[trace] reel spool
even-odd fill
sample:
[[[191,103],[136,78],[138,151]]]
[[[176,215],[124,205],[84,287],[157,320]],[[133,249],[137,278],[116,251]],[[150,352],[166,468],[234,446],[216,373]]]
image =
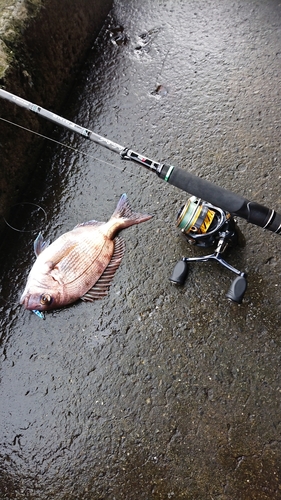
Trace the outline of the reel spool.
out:
[[[178,215],[177,222],[177,226],[186,234],[190,233],[188,232],[199,234],[206,234],[211,225],[215,215],[215,211],[210,208],[207,203],[203,202],[199,199],[193,196],[188,201],[181,209]]]
[[[184,237],[189,244],[204,247],[214,246],[216,243],[216,248],[213,254],[199,257],[183,258],[176,265],[170,278],[171,282],[177,285],[183,285],[187,276],[189,263],[194,262],[205,262],[211,260],[215,260],[228,269],[238,275],[231,285],[230,289],[226,295],[228,299],[237,303],[241,303],[243,299],[247,286],[246,274],[233,267],[224,260],[221,255],[228,246],[235,246],[239,241],[240,234],[233,216],[229,213],[217,207],[194,196],[192,196],[180,210],[177,216],[176,226],[180,229]]]
[[[228,222],[228,231],[231,225],[231,240],[233,244],[236,234],[235,229],[235,222],[229,213],[202,200],[194,196],[192,196],[180,210],[177,217],[176,225],[181,231],[183,235],[190,244],[205,247],[213,246],[218,238],[220,238],[220,231],[224,225]],[[228,238],[230,241],[230,233]]]

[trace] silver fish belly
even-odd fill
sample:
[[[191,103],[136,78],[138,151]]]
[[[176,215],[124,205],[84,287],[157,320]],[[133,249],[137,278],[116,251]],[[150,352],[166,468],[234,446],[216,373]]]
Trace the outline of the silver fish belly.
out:
[[[120,264],[125,251],[125,245],[123,239],[118,234],[123,228],[149,220],[152,216],[147,214],[141,214],[132,211],[127,196],[123,193],[111,218],[105,223],[94,221],[89,221],[78,225],[73,230],[63,234],[50,245],[44,241],[41,232],[34,243],[34,248],[37,258],[29,274],[25,289],[19,302],[28,310],[44,311],[62,307],[81,299],[85,301],[91,301],[104,297],[107,293],[114,275]]]

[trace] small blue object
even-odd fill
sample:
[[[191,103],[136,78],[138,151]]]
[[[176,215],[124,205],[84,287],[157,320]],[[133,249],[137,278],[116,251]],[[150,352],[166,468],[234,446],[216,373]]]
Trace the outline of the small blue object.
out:
[[[37,310],[32,310],[32,312],[42,319],[43,319],[44,321],[45,317],[44,313]]]

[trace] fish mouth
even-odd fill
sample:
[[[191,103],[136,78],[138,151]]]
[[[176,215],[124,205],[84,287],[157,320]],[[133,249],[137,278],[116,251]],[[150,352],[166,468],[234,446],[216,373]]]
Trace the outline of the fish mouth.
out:
[[[35,310],[33,309],[40,310],[41,312],[42,308],[42,305],[41,307],[39,303],[38,305],[38,301],[35,301],[30,294],[23,294],[20,299],[20,304],[23,305],[26,310]]]
[[[25,309],[29,310],[30,309],[29,304],[30,295],[23,294],[20,299],[20,305],[23,305]]]
[[[21,306],[22,305],[26,308],[27,303],[28,305],[28,298],[29,298],[25,293],[23,294],[22,295],[19,302]]]

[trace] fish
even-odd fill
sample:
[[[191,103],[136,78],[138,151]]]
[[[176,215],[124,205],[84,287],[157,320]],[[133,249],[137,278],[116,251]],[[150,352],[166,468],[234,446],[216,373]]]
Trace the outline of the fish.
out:
[[[76,225],[72,230],[61,235],[52,243],[44,241],[41,231],[34,242],[34,251],[37,258],[32,267],[28,276],[25,288],[20,299],[20,304],[36,313],[60,308],[73,303],[80,299],[91,302],[97,299],[101,299],[107,295],[113,278],[120,264],[125,252],[125,243],[119,233],[122,229],[152,219],[152,215],[133,212],[126,194],[123,194],[120,199],[114,212],[108,222],[100,222],[92,220]]]

